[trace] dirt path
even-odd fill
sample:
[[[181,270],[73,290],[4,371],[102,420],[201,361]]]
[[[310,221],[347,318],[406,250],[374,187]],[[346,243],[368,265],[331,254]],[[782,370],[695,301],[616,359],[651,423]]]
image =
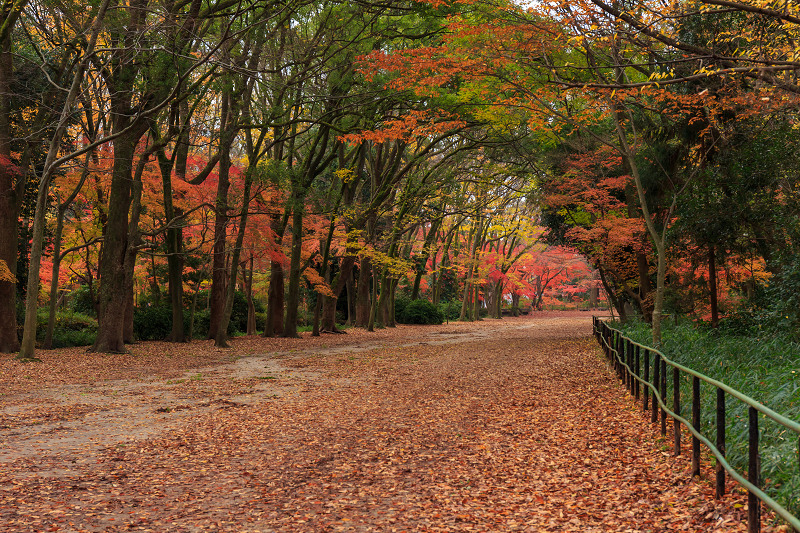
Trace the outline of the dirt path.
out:
[[[90,383],[63,371],[65,384],[5,394],[0,417],[0,531],[715,531],[743,531],[741,497],[732,497],[715,507],[708,483],[688,482],[685,461],[674,461],[611,377],[589,334],[589,317],[488,321],[477,325],[455,324],[432,328],[403,328],[375,336],[339,336],[267,355],[207,358],[199,368],[168,364],[161,371],[125,379],[127,367],[107,374],[118,379]],[[58,363],[52,360],[40,379],[51,384]]]

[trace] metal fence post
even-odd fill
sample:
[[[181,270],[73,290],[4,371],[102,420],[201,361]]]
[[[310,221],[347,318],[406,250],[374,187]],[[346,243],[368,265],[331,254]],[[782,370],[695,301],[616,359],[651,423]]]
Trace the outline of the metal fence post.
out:
[[[693,376],[692,383],[692,424],[696,431],[700,432],[701,421],[700,392],[700,380],[697,376]],[[700,441],[696,436],[692,435],[692,476],[700,476]]]
[[[666,422],[667,416],[666,410],[667,392],[667,365],[663,358],[661,358],[661,396],[663,404],[661,410],[661,433],[665,438],[667,434]]]
[[[628,339],[625,340],[626,346],[626,363],[627,367],[625,370],[625,375],[626,387],[629,393],[632,394],[632,384],[633,380],[631,371],[632,365],[631,361],[632,361],[633,346]]]
[[[636,345],[634,349],[635,367],[635,373],[636,377],[641,378],[640,359],[640,346]],[[634,396],[637,401],[640,397],[640,384],[638,379],[634,379]]]
[[[661,365],[660,360],[660,355],[656,352],[654,355],[654,363],[653,368],[654,372],[652,385],[653,385],[651,413],[651,423],[656,423],[658,418],[658,393],[660,385],[660,369]]]
[[[673,412],[678,416],[681,414],[680,409],[680,372],[678,368],[673,368]],[[681,432],[680,423],[677,417],[673,419],[674,425],[674,455],[679,456],[681,453]]]
[[[650,353],[648,349],[644,349],[644,364],[643,362],[644,370],[644,378],[643,376],[644,383],[649,383],[650,377],[650,368],[649,355]],[[649,389],[643,386],[642,388],[643,396],[643,411],[647,411],[649,407],[649,403],[650,393]]]
[[[758,410],[750,405],[749,410],[749,452],[748,475],[748,481],[756,487],[760,487],[760,464],[759,443]],[[748,533],[760,533],[760,500],[756,495],[748,490]]]
[[[724,458],[725,456],[725,443],[726,417],[725,392],[721,389],[717,387],[716,402],[716,447]],[[716,498],[722,498],[725,493],[725,483],[726,473],[721,463],[717,460],[716,469]]]

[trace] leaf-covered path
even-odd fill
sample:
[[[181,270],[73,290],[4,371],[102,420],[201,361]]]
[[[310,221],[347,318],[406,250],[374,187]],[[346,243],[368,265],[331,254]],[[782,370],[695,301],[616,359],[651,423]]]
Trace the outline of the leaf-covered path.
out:
[[[116,444],[82,454],[79,444],[56,445],[63,432],[76,434],[89,409],[50,399],[51,408],[65,412],[58,421],[26,414],[37,394],[20,392],[1,397],[7,405],[0,449],[7,459],[0,467],[0,531],[611,531],[743,531],[741,494],[714,503],[709,483],[689,481],[685,460],[674,459],[611,376],[590,334],[590,321],[587,317],[486,321],[477,325],[455,324],[433,328],[403,327],[377,338],[379,343],[351,349],[344,335],[335,349],[317,344],[313,350],[281,356],[279,369],[273,357],[243,358],[251,370],[246,376],[228,367],[206,367],[181,379],[115,382],[117,395],[109,394],[107,410],[130,414],[148,412],[158,420],[142,440],[116,439]],[[160,390],[184,398],[185,404],[166,409],[153,403]],[[34,440],[28,433],[37,421],[52,429],[40,432]],[[16,446],[30,447],[35,441],[37,453],[11,453]],[[146,397],[146,402],[119,402],[115,396]],[[7,377],[17,368],[5,359]],[[57,390],[78,391],[75,383]]]

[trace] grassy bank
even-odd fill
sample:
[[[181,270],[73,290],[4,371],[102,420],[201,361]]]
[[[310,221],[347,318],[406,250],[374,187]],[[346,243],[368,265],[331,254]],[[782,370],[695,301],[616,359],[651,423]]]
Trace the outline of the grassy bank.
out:
[[[791,419],[800,422],[800,344],[786,333],[772,331],[752,336],[737,335],[726,331],[699,327],[692,323],[670,324],[664,326],[662,351],[672,360],[722,382]],[[796,516],[800,516],[800,453],[797,435],[765,417],[759,419],[761,435],[762,480],[768,493]],[[727,456],[732,465],[743,473],[747,471],[747,451],[748,417],[746,405],[732,398],[727,399]],[[714,426],[715,392],[711,386],[703,386],[701,390],[702,432],[714,442]],[[651,345],[651,333],[648,325],[635,322],[620,325],[625,335],[642,344]],[[690,419],[691,384],[687,376],[682,382],[683,416]]]

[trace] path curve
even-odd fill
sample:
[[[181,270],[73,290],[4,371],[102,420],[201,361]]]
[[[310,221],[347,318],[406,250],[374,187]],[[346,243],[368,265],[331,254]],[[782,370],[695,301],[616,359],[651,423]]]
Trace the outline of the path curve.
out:
[[[589,318],[488,322],[472,327],[413,328],[393,339],[245,358],[223,365],[190,370],[183,377],[147,382],[116,381],[99,390],[76,384],[50,390],[49,405],[76,415],[32,426],[20,413],[0,434],[0,522],[11,531],[575,531],[587,532],[744,531],[740,495],[715,505],[709,483],[689,481],[686,471],[652,435],[651,429],[613,378],[589,334]],[[22,414],[26,404],[11,402]]]

